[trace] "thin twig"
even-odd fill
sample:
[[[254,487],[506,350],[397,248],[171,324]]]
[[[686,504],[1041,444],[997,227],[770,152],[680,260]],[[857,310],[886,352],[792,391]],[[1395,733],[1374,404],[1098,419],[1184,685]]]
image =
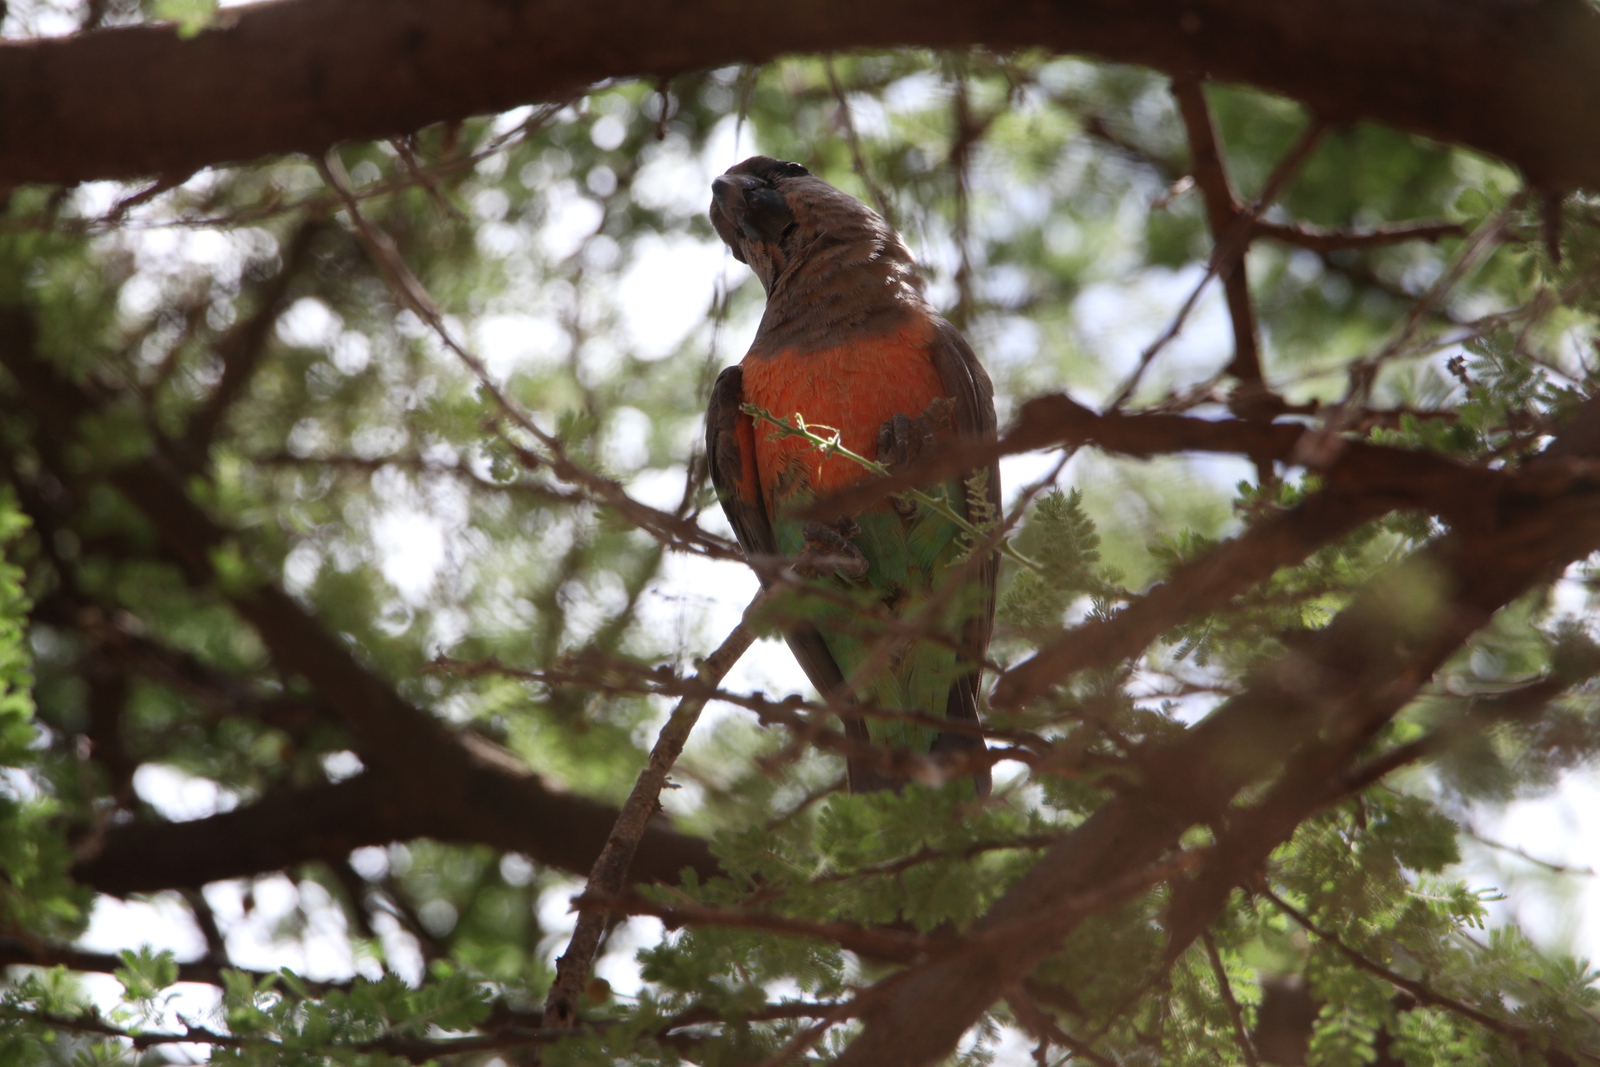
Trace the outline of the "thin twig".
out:
[[[815,1045],[833,1026],[859,1012],[859,1005],[855,1002],[847,1002],[836,1011],[824,1017],[791,1040],[784,1048],[760,1063],[757,1067],[782,1067]]]
[[[974,119],[966,74],[964,68],[956,77],[951,103],[953,133],[949,159],[955,186],[955,209],[953,223],[953,237],[958,251],[958,263],[954,278],[958,295],[956,306],[952,310],[952,321],[959,329],[966,330],[973,310],[972,283],[973,267],[971,241],[971,166],[975,147],[988,128],[989,122]]]
[[[842,431],[829,426],[808,425],[801,414],[795,413],[792,422],[754,405],[746,404],[742,406],[743,413],[778,428],[773,438],[799,437],[809,442],[825,459],[835,455],[853,462],[879,477],[888,477],[892,472],[888,466],[855,453],[842,444]],[[985,537],[987,533],[958,512],[943,490],[933,493],[915,488],[907,488],[899,494],[922,504],[956,526],[960,531],[976,541]],[[1000,553],[1020,565],[1037,572],[1041,570],[1040,565],[1019,552],[1003,538],[995,547]],[[817,430],[828,431],[825,435]]]
[[[1345,413],[1350,407],[1365,403],[1381,365],[1404,352],[1424,321],[1430,317],[1446,296],[1480,261],[1505,233],[1515,212],[1520,209],[1529,194],[1524,190],[1483,222],[1471,235],[1436,282],[1415,302],[1406,320],[1393,338],[1374,354],[1354,362],[1348,366],[1349,384],[1346,396],[1329,411],[1328,433],[1342,428]]]
[[[1233,1028],[1235,1040],[1247,1067],[1257,1067],[1258,1061],[1257,1054],[1244,1021],[1242,1010],[1232,990],[1225,966],[1210,931],[1203,931],[1200,937],[1206,950],[1220,994],[1228,1011]]]
[[[396,152],[406,171],[414,181],[424,187],[434,201],[447,214],[459,221],[468,221],[469,217],[464,211],[449,199],[440,187],[434,175],[425,170],[417,158],[413,146],[413,137],[391,138],[389,143]]]
[[[344,200],[336,191],[332,194],[318,192],[294,199],[281,199],[281,191],[276,189],[255,205],[230,214],[172,219],[148,223],[130,223],[118,214],[118,205],[107,215],[91,219],[60,220],[57,225],[71,232],[91,233],[111,229],[218,228],[253,224],[272,218],[305,210],[322,213]],[[483,147],[465,155],[451,156],[410,172],[407,177],[381,180],[352,189],[352,195],[360,202],[408,190],[422,183],[470,169],[480,162],[533,136],[549,124],[576,97],[565,97],[537,107],[526,122],[488,141]],[[14,232],[37,227],[33,220],[23,219],[0,221],[0,233]],[[151,197],[183,183],[178,181],[171,187],[156,190]],[[140,205],[148,198],[136,193]]]
[[[1486,837],[1470,826],[1463,826],[1462,832],[1484,846],[1513,855],[1556,874],[1575,875],[1590,877],[1600,876],[1600,872],[1591,867],[1569,866],[1542,859],[1532,855],[1521,848],[1491,839]]]
[[[857,176],[866,187],[879,213],[892,229],[899,230],[893,209],[885,193],[872,177],[867,167],[859,137],[853,121],[852,110],[844,90],[837,77],[832,55],[826,55],[823,60],[825,72],[832,92],[836,100],[841,128],[852,159],[852,166]]]
[[[125,218],[128,212],[183,184],[192,175],[164,175],[146,187],[119,200],[101,220],[105,227],[112,228],[119,226]]]
[[[1360,230],[1319,228],[1298,223],[1279,223],[1257,219],[1252,226],[1254,238],[1265,238],[1320,253],[1377,248],[1414,240],[1432,242],[1466,236],[1466,229],[1461,223],[1442,221],[1423,221],[1386,224]]]
[[[1320,928],[1304,913],[1295,908],[1269,888],[1262,888],[1261,894],[1298,925],[1334,948],[1358,969],[1380,978],[1416,997],[1419,1002],[1444,1009],[1470,1020],[1520,1046],[1546,1047],[1546,1041],[1529,1030],[1488,1014],[1461,1001],[1436,991],[1422,982],[1407,978],[1371,959],[1343,942],[1338,936]],[[1600,1057],[1582,1050],[1575,1052],[1563,1050],[1590,1062],[1600,1062]]]
[[[492,659],[466,661],[439,656],[424,667],[425,671],[467,676],[493,675],[546,686],[582,685],[600,693],[692,698],[722,702],[754,712],[763,721],[798,727],[806,725],[798,713],[825,715],[839,712],[832,704],[805,700],[795,694],[773,701],[757,693],[742,693],[705,684],[699,677],[680,677],[668,666],[649,668],[626,661],[583,656],[578,669],[554,669],[536,670],[510,667]],[[1049,743],[1031,731],[1000,729],[953,721],[929,713],[869,707],[850,707],[848,714],[896,722],[904,722],[1006,741],[1047,751]]]
[[[734,693],[703,684],[694,678],[679,678],[668,668],[629,671],[631,665],[586,662],[584,672],[519,670],[488,661],[435,660],[432,669],[471,674],[494,673],[547,685],[578,685],[592,692],[657,695],[720,701],[753,711],[763,725],[781,725],[795,736],[789,750],[757,762],[767,767],[791,759],[791,752],[806,744],[851,760],[867,761],[887,777],[944,781],[991,768],[996,763],[1012,760],[1040,769],[1048,760],[1050,773],[1067,776],[1094,757],[1068,761],[1052,755],[1050,745],[1036,735],[1021,731],[1002,731],[926,713],[848,705],[838,701],[822,704],[804,701],[795,694],[775,702],[758,695]],[[903,748],[878,745],[823,727],[822,717],[848,716],[915,723],[942,732],[1019,739],[1012,747],[978,748],[955,753],[925,754]],[[621,679],[606,678],[597,667],[622,673]],[[810,711],[817,717],[807,718],[801,711]]]
[[[659,806],[659,796],[670,770],[683,748],[707,700],[703,694],[683,697],[662,729],[649,758],[591,870],[584,895],[596,898],[614,897],[622,891],[635,852],[647,824]],[[557,973],[545,1003],[546,1022],[560,1027],[575,1024],[578,996],[586,982],[608,917],[607,909],[582,912],[565,954],[557,961]],[[760,593],[746,609],[743,617],[715,651],[703,660],[696,679],[712,690],[755,640],[756,632],[750,622],[766,598]]]
[[[120,957],[107,953],[90,952],[68,945],[12,935],[0,937],[0,966],[23,965],[45,968],[62,967],[72,971],[112,974],[125,965]],[[235,971],[258,983],[273,977],[276,973],[223,964],[209,952],[205,957],[176,963],[178,981],[223,986],[223,970]],[[350,989],[350,982],[322,982],[303,979],[308,992],[319,995],[333,989]]]
[[[335,149],[316,162],[325,182],[337,192],[370,255],[380,267],[398,300],[427,324],[442,344],[459,358],[473,374],[504,418],[534,438],[549,452],[540,457],[511,439],[506,441],[529,468],[546,467],[563,480],[584,487],[598,502],[608,505],[668,547],[721,558],[737,558],[736,550],[723,539],[710,535],[693,522],[649,506],[629,496],[620,483],[590,471],[570,459],[559,439],[543,430],[507,396],[479,358],[456,339],[446,323],[441,308],[405,262],[392,238],[363,215]]]
[[[423,1038],[391,1032],[364,1041],[328,1043],[323,1049],[336,1057],[344,1052],[383,1053],[416,1063],[433,1062],[441,1057],[550,1045],[615,1025],[615,1020],[602,1020],[576,1029],[520,1024],[489,1026],[487,1032],[454,1038]],[[120,1028],[92,1014],[78,1017],[0,1008],[0,1019],[31,1023],[56,1029],[130,1042],[135,1050],[175,1044],[200,1044],[223,1048],[278,1048],[286,1056],[290,1052],[281,1042],[267,1037],[224,1034],[186,1022],[183,1033],[151,1032]],[[858,1001],[771,1003],[738,1015],[740,1022],[769,1022],[811,1018],[841,1021],[859,1013]],[[698,1005],[671,1017],[647,1036],[665,1043],[685,1028],[728,1021],[719,1010]]]
[[[1027,992],[1023,990],[1007,996],[1006,1000],[1018,1022],[1025,1029],[1041,1040],[1068,1050],[1074,1058],[1080,1058],[1100,1067],[1118,1067],[1113,1061],[1093,1050],[1089,1045],[1067,1033],[1041,1008],[1033,1002]]]
[[[758,905],[780,898],[793,890],[812,889],[825,885],[874,877],[884,877],[897,875],[922,864],[946,860],[965,860],[994,851],[1027,850],[1039,850],[1052,847],[1060,841],[1062,833],[1034,835],[1006,840],[975,844],[961,850],[945,851],[924,847],[915,853],[897,860],[871,866],[832,872],[812,878],[795,886],[762,890],[746,900],[749,905]]]

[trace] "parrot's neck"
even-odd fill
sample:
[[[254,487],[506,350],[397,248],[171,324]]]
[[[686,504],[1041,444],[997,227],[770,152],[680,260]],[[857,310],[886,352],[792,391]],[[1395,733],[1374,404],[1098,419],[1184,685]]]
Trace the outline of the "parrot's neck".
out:
[[[921,293],[923,282],[911,255],[893,234],[847,243],[819,243],[804,253],[773,282],[751,354],[824,352],[838,347],[840,336],[863,338],[898,332],[912,319],[933,314]]]

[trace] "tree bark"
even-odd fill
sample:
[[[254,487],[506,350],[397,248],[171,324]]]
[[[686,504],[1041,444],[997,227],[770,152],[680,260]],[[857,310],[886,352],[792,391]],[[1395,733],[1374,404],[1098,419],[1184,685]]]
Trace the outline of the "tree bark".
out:
[[[442,748],[437,761],[406,778],[367,772],[343,782],[272,794],[240,809],[186,822],[138,822],[109,827],[102,847],[73,867],[75,879],[115,896],[175,888],[196,888],[221,879],[256,876],[318,860],[340,861],[356,848],[424,837],[451,843],[480,844],[526,855],[541,864],[583,874],[590,869],[619,813],[616,808],[582,797],[556,792],[528,773]],[[659,820],[646,827],[629,871],[635,881],[676,883],[687,866],[703,879],[722,874],[705,840],[676,832]]]
[[[724,64],[769,60],[781,54],[898,46],[1047,48],[1255,85],[1299,99],[1329,121],[1371,119],[1497,155],[1521,168],[1530,181],[1555,191],[1600,183],[1600,14],[1585,0],[999,0],[889,0],[871,5],[845,0],[521,0],[280,0],[222,11],[213,27],[186,41],[167,25],[100,30],[67,38],[0,43],[0,181],[54,182],[185,174],[202,167],[288,152],[319,152],[336,141],[400,135],[428,124],[560,97],[607,77],[662,77]]]

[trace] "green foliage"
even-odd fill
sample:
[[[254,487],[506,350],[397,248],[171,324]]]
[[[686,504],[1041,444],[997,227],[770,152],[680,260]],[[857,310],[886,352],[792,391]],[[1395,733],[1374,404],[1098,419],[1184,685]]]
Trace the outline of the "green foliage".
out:
[[[207,27],[215,18],[217,7],[216,0],[156,0],[152,7],[153,14],[159,19],[177,23],[179,37],[186,38],[192,37]]]
[[[24,571],[11,561],[19,539],[29,525],[9,490],[0,490],[0,623],[0,875],[0,928],[30,930],[41,936],[70,937],[81,931],[89,891],[73,884],[66,874],[72,853],[60,830],[60,805],[41,786],[52,767],[40,765],[38,731],[34,721],[32,658],[28,651],[25,624],[30,601],[23,587]]]
[[[1111,601],[1126,596],[1116,585],[1117,573],[1100,567],[1099,536],[1083,505],[1082,494],[1075,489],[1069,494],[1054,489],[1039,498],[1029,516],[1028,523],[1018,542],[1039,566],[1017,573],[999,607],[999,616],[1017,636],[1036,641],[1058,630],[1074,601],[1084,595],[1094,599],[1094,611],[1104,615]]]
[[[392,1063],[404,1042],[431,1034],[468,1031],[482,1022],[489,1004],[480,983],[447,965],[438,965],[425,985],[414,989],[393,976],[378,981],[356,980],[347,988],[316,992],[289,969],[257,978],[232,969],[222,972],[221,999],[214,1015],[227,1031],[190,1023],[186,1036],[216,1041],[212,1063],[241,1065],[311,1065],[330,1061],[355,1065]],[[177,968],[170,953],[123,952],[123,967],[116,972],[127,1002],[107,1020],[92,1008],[87,1011],[63,968],[31,975],[5,992],[0,1016],[16,1026],[9,1038],[18,1064],[49,1063],[56,1036],[50,1025],[60,1026],[68,1034],[116,1034],[134,1042],[166,1036],[158,1020],[163,993],[176,982]],[[120,1059],[111,1045],[78,1048],[78,1063],[111,1063]]]

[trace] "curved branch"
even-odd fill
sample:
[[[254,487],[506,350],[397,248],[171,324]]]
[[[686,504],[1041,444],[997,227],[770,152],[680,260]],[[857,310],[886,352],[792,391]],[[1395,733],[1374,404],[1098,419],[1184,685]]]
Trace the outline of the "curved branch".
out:
[[[27,965],[45,968],[61,966],[73,971],[113,974],[127,965],[120,955],[82,950],[72,946],[14,936],[0,936],[0,966]],[[177,963],[177,981],[223,986],[223,971],[230,970],[244,973],[259,981],[278,973],[231,966],[205,958]],[[349,988],[348,982],[308,980],[302,976],[300,980],[309,992],[321,994],[333,989]]]
[[[479,843],[527,855],[539,863],[579,873],[588,872],[618,815],[617,809],[595,801],[550,790],[537,778],[481,756],[453,746],[440,749],[434,762],[404,778],[368,772],[343,782],[272,794],[253,804],[206,818],[176,823],[136,823],[110,828],[101,851],[74,867],[75,878],[114,895],[199,886],[221,879],[259,875],[315,860],[339,861],[356,848],[422,837],[453,843]],[[705,840],[673,831],[658,822],[645,828],[630,869],[631,880],[676,882],[686,866],[705,879],[721,872]]]
[[[1318,0],[1077,0],[1066,2],[919,0],[716,3],[712,0],[281,0],[225,10],[209,29],[186,41],[170,26],[119,27],[58,39],[0,43],[0,176],[9,181],[59,182],[189,173],[199,167],[298,150],[317,154],[338,140],[388,137],[426,125],[555,98],[606,78],[664,76],[737,62],[761,62],[783,54],[901,46],[1047,48],[1256,85],[1301,100],[1326,121],[1370,119],[1491,153],[1518,165],[1534,183],[1557,189],[1600,184],[1600,15],[1584,0]]]

